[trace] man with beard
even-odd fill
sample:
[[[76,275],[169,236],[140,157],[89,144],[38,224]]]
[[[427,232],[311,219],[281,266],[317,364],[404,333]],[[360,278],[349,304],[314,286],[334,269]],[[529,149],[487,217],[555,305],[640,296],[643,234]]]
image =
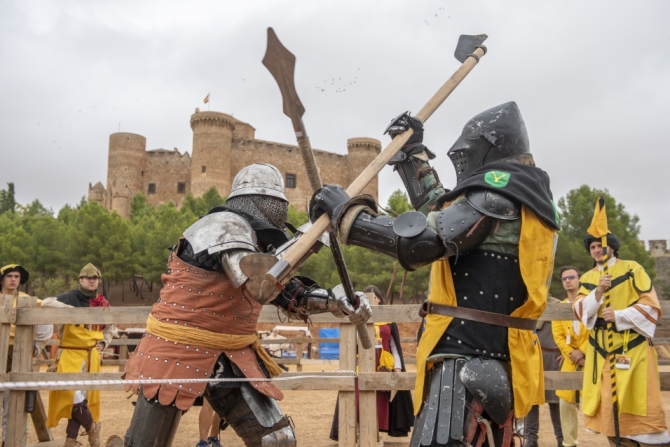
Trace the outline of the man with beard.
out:
[[[58,330],[60,343],[56,361],[48,370],[61,373],[100,372],[100,354],[110,343],[115,331],[114,325],[98,325],[64,324]],[[101,431],[100,414],[100,392],[93,390],[89,391],[77,390],[55,390],[49,392],[49,408],[47,422],[48,427],[56,427],[61,418],[68,418],[65,447],[76,447],[77,439],[81,426],[85,429],[91,447],[99,447]],[[109,303],[104,296],[98,293],[99,280],[102,276],[100,272],[93,264],[89,263],[80,271],[78,288],[54,297],[46,298],[41,307],[77,308],[98,307],[109,307]]]
[[[513,419],[524,417],[534,404],[542,403],[544,396],[542,356],[535,332],[536,321],[546,306],[558,221],[546,172],[536,167],[530,152],[526,128],[516,103],[510,102],[485,111],[468,121],[461,135],[448,153],[456,169],[458,183],[452,191],[445,192],[428,161],[436,156],[422,144],[423,124],[405,113],[395,119],[386,131],[393,136],[412,128],[414,133],[405,146],[391,161],[406,186],[413,207],[422,212],[407,212],[394,219],[378,215],[373,201],[365,197],[350,198],[340,186],[330,185],[315,193],[309,208],[312,219],[328,213],[342,243],[365,247],[395,257],[404,268],[411,271],[432,263],[429,298],[422,308],[426,318],[425,330],[418,346],[415,411],[418,415],[409,446],[447,445],[510,446]]]
[[[613,411],[610,364],[610,354],[615,356],[618,405],[618,420],[622,447],[643,447],[651,445],[666,445],[670,443],[661,396],[656,352],[651,342],[661,311],[659,302],[650,278],[642,266],[638,262],[619,259],[618,253],[621,243],[614,234],[607,234],[607,249],[611,253],[607,258],[601,239],[589,234],[584,240],[585,247],[595,262],[594,268],[581,276],[579,294],[572,305],[576,315],[589,332],[584,369],[582,408],[587,429],[606,435],[611,446],[616,446]],[[608,347],[609,331],[607,327],[608,323],[614,323],[611,335],[612,345]],[[604,293],[610,294],[610,307],[604,304]]]
[[[254,164],[241,170],[234,179],[229,197],[223,205],[216,207],[186,230],[168,258],[168,272],[162,276],[163,285],[158,303],[154,304],[147,323],[147,332],[128,361],[124,379],[223,379],[215,383],[169,383],[126,386],[139,396],[124,445],[133,447],[170,446],[182,414],[191,407],[197,397],[204,396],[218,415],[228,423],[249,447],[270,446],[295,447],[296,440],[293,428],[276,403],[284,396],[271,382],[263,380],[280,374],[282,370],[258,342],[258,334],[254,331],[263,304],[274,304],[288,316],[306,320],[311,313],[331,312],[341,317],[347,314],[352,323],[366,322],[372,313],[363,293],[357,293],[358,302],[353,306],[348,302],[341,286],[326,291],[307,278],[292,278],[280,294],[273,284],[245,276],[240,265],[244,257],[260,252],[279,257],[296,239],[290,239],[286,227],[288,205],[280,172],[271,164]]]

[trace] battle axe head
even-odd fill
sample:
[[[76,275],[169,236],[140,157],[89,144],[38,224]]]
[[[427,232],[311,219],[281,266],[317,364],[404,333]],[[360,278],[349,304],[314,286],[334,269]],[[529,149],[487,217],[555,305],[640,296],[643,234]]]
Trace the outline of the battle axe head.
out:
[[[294,74],[296,57],[280,42],[274,30],[270,27],[268,30],[268,40],[266,53],[262,62],[270,72],[275,79],[280,89],[283,100],[283,111],[293,122],[294,126],[294,130],[298,131],[298,124],[305,110],[299,98],[295,87]]]
[[[469,56],[473,56],[478,60],[480,58],[473,54],[477,48],[482,48],[486,54],[486,47],[482,43],[489,37],[485,34],[478,35],[460,35],[458,43],[454,55],[457,60],[463,64]]]

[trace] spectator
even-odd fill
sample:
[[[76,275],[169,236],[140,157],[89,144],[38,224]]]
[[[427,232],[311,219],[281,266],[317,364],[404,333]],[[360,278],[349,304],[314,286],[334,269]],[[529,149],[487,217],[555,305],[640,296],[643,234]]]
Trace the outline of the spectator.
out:
[[[61,373],[100,372],[100,354],[109,344],[115,331],[114,325],[96,325],[66,324],[59,328],[60,346],[56,361],[49,369]],[[56,427],[60,419],[68,418],[65,447],[74,447],[78,444],[76,440],[80,427],[84,426],[91,447],[99,447],[101,430],[100,415],[100,391],[61,390],[49,392],[49,408],[47,422],[48,427]],[[43,307],[71,308],[109,307],[109,303],[104,296],[97,292],[101,273],[93,264],[89,263],[80,271],[78,288],[44,300]]]
[[[274,358],[282,358],[282,352],[290,349],[290,344],[286,343],[278,343],[276,344],[272,344],[266,345],[266,349],[270,355]],[[283,336],[279,335],[277,327],[272,329],[272,330],[270,335],[265,340],[282,340],[287,339]],[[288,371],[289,369],[285,365],[278,363],[278,364],[283,370]]]
[[[219,438],[220,427],[222,420],[214,410],[206,399],[202,399],[202,406],[199,415],[199,434],[200,438],[195,447],[222,447]]]
[[[379,431],[384,432],[393,437],[406,437],[414,423],[413,404],[410,390],[392,391],[376,391],[376,405]],[[390,323],[375,323],[376,344],[375,363],[378,372],[406,372],[400,341],[399,331],[396,323]],[[375,285],[365,287],[364,292],[372,305],[385,305],[382,293]],[[336,407],[331,430],[330,439],[338,440],[339,412],[338,403]]]
[[[583,369],[588,341],[588,332],[582,323],[577,320],[571,321],[552,321],[554,339],[563,356],[561,371],[578,371]],[[578,445],[578,392],[571,390],[558,390],[555,394],[559,397],[560,417],[563,433],[563,447],[572,447]],[[580,271],[574,267],[567,266],[560,268],[560,275],[562,284],[567,293],[567,297],[562,303],[573,303],[579,292],[579,279],[581,275]]]
[[[545,371],[558,371],[563,358],[559,349],[554,340],[552,332],[552,325],[542,321],[538,322],[536,331],[542,351],[543,363]],[[559,402],[556,392],[549,390],[545,390],[545,401],[548,405],[551,419],[558,446],[561,447],[564,440],[560,415]],[[538,447],[539,417],[539,405],[533,405],[529,413],[526,417],[525,434],[525,440],[524,447]],[[547,301],[548,303],[561,301],[548,295]]]
[[[18,296],[29,296],[19,290],[20,285],[26,284],[29,278],[29,272],[24,268],[17,264],[10,264],[0,268],[0,279],[1,289],[0,291],[2,295],[10,295],[14,297],[12,306],[16,308]],[[52,334],[53,329],[53,325],[36,325],[34,335],[34,349],[33,356],[37,356],[46,345]],[[4,443],[6,435],[9,404],[9,391],[3,391],[3,398],[2,425],[2,446],[4,447]],[[15,325],[10,325],[10,329],[9,346],[6,372],[10,372],[12,366],[14,339],[16,330]],[[37,307],[41,306],[41,301],[38,299]]]
[[[581,276],[579,293],[573,304],[575,314],[590,332],[586,355],[582,396],[582,410],[585,416],[585,428],[607,435],[611,447],[615,445],[615,437],[609,355],[615,355],[619,427],[622,447],[665,444],[670,443],[661,396],[656,352],[651,343],[661,311],[656,293],[648,275],[642,266],[635,262],[618,259],[619,240],[614,234],[607,234],[607,244],[607,258],[600,239],[589,235],[584,240],[585,247],[596,263],[595,267]],[[604,297],[608,292],[610,306],[605,308]],[[613,323],[613,331],[607,330],[607,323]],[[613,343],[610,349],[607,342],[610,336]],[[608,271],[604,274],[606,264]]]

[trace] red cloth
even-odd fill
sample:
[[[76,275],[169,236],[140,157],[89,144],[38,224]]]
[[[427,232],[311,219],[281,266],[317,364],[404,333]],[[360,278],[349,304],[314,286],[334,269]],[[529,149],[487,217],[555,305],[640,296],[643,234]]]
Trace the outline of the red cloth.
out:
[[[89,306],[92,307],[110,307],[110,304],[103,295],[99,294],[98,294],[95,299],[93,299],[89,300]],[[99,330],[101,331],[105,329],[106,325],[92,325],[95,326],[94,330]]]

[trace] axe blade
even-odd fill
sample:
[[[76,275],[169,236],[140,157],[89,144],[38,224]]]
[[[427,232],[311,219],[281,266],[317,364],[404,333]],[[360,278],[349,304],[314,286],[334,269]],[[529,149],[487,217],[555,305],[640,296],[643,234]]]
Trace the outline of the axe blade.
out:
[[[294,122],[304,115],[305,109],[299,98],[295,87],[294,76],[296,58],[279,40],[273,29],[269,26],[268,35],[267,50],[262,62],[270,72],[275,79],[281,91],[283,102],[283,112]]]
[[[485,34],[480,34],[478,35],[461,35],[460,37],[455,51],[454,56],[459,62],[464,63],[467,58],[476,50],[477,46],[481,45],[489,37]]]

